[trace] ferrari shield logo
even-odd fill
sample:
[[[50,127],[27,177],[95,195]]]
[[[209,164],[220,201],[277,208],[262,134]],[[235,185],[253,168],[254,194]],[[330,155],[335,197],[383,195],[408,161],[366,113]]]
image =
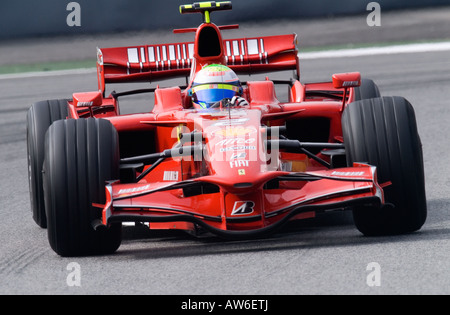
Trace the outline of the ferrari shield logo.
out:
[[[255,205],[256,204],[252,201],[236,201],[233,209],[231,215],[244,215],[253,213]]]

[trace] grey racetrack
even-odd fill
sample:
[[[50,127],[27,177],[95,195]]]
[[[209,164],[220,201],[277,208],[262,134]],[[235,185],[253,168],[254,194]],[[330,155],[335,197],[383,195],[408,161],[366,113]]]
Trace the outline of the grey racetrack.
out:
[[[407,235],[384,237],[364,237],[355,229],[350,214],[340,213],[289,226],[286,231],[260,240],[226,242],[213,237],[194,239],[182,233],[159,233],[140,228],[124,227],[124,241],[115,255],[102,257],[60,258],[48,246],[46,231],[37,227],[31,217],[27,177],[25,113],[32,103],[40,100],[70,97],[73,92],[96,90],[96,73],[8,79],[0,79],[0,294],[265,294],[450,294],[450,168],[448,160],[450,153],[450,51],[437,52],[383,55],[346,58],[306,60],[302,63],[302,82],[326,81],[336,72],[360,71],[364,77],[376,80],[383,95],[397,95],[406,97],[415,107],[420,134],[423,145],[429,218],[421,231]],[[81,279],[80,286],[68,286],[71,270],[66,268],[72,261],[80,265]],[[375,261],[380,266],[380,286],[368,286],[372,270],[366,268]],[[145,103],[145,98],[137,101]]]

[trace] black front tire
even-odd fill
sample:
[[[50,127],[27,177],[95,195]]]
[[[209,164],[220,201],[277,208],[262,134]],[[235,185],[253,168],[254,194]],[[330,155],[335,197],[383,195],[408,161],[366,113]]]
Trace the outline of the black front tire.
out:
[[[412,106],[406,99],[399,97],[385,97],[358,101],[348,105],[343,114],[342,125],[348,165],[352,166],[354,162],[368,163],[377,167],[378,183],[392,183],[384,188],[384,192],[386,203],[392,203],[395,208],[387,207],[380,209],[355,208],[353,212],[355,224],[362,233],[370,236],[400,234],[419,230],[425,222],[427,215],[427,211],[422,146],[418,132],[414,110]]]
[[[44,158],[44,151],[45,135],[48,129],[53,122],[67,118],[68,114],[68,100],[51,100],[39,102],[32,105],[27,114],[27,146],[28,168],[28,173],[30,196],[30,200],[33,220],[42,228],[46,228],[47,226],[42,179],[42,170]]]
[[[117,132],[110,122],[106,120],[89,118],[90,119],[68,120],[55,122],[49,129],[46,138],[46,152],[44,164],[44,190],[48,221],[48,236],[51,247],[58,254],[62,256],[78,256],[110,254],[115,252],[121,244],[121,224],[116,224],[104,229],[93,230],[92,223],[101,218],[101,209],[94,207],[93,203],[106,204],[106,194],[105,189],[106,181],[119,179],[119,155],[118,136]]]

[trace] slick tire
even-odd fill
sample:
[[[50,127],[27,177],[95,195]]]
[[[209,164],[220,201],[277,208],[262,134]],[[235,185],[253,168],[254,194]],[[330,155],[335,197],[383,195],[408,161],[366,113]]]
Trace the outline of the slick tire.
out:
[[[59,120],[68,118],[68,100],[49,100],[36,103],[32,105],[27,114],[27,147],[28,173],[30,197],[32,216],[37,225],[43,228],[47,227],[42,179],[42,169],[44,158],[44,150],[45,134],[52,123]]]
[[[377,98],[381,97],[381,95],[378,87],[374,81],[370,79],[363,79],[361,80],[361,84],[360,86],[355,88],[355,101],[363,100],[366,99]]]
[[[48,221],[48,236],[51,247],[58,254],[66,257],[113,254],[121,245],[121,224],[115,224],[105,228],[94,230],[92,223],[97,220],[101,219],[101,209],[94,207],[92,203],[101,204],[106,204],[105,181],[119,179],[119,156],[118,133],[109,121],[100,119],[89,118],[85,119],[57,121],[49,128],[46,138],[45,146],[44,177],[44,190]]]
[[[413,107],[406,99],[399,97],[384,97],[358,101],[348,105],[343,114],[342,125],[348,165],[352,166],[354,162],[363,162],[377,167],[378,183],[388,185],[383,189],[386,203],[393,204],[394,208],[385,206],[381,209],[354,208],[353,213],[355,224],[359,231],[368,236],[387,235],[407,233],[419,230],[425,222],[427,215],[427,210],[422,147],[417,128],[415,115]]]

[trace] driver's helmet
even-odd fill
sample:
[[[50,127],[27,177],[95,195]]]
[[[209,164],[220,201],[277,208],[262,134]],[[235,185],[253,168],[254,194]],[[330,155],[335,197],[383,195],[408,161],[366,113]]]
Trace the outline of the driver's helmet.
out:
[[[241,95],[243,91],[238,77],[235,72],[226,66],[218,64],[213,64],[205,67],[198,72],[195,77],[192,86],[190,94],[191,94],[194,104],[198,104],[201,108],[205,109],[209,108],[214,104],[224,99],[231,99],[235,96]]]

